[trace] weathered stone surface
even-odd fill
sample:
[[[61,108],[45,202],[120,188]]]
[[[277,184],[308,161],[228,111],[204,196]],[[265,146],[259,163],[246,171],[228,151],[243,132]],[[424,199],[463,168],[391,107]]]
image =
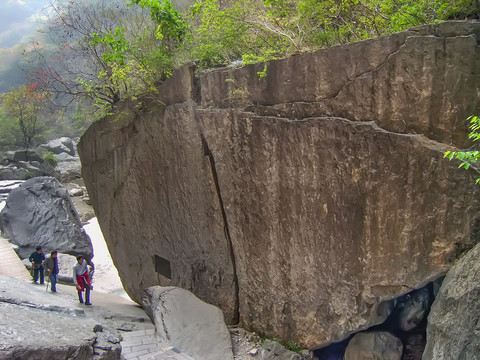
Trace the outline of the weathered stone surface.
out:
[[[457,262],[447,274],[431,309],[428,319],[426,348],[422,360],[454,360],[467,359],[471,360],[480,359],[480,245],[477,245]]]
[[[75,149],[75,145],[72,139],[71,139],[67,137],[63,137],[56,139],[52,140],[46,144],[39,145],[39,148],[43,151],[49,151],[55,154],[67,153],[69,155],[73,156],[76,154]]]
[[[37,161],[41,163],[43,163],[43,159],[41,158],[39,154],[32,150],[24,151],[26,150],[18,150],[16,151],[8,151],[3,154],[2,161],[2,165],[7,165],[12,162],[27,161]]]
[[[15,166],[4,166],[0,165],[0,179],[1,181],[6,180],[24,180],[29,178],[30,176],[27,170],[23,168]]]
[[[79,305],[73,290],[71,295],[64,292],[65,288],[58,289],[56,295],[46,291],[44,286],[33,285],[27,282],[6,276],[0,276],[0,360],[23,359],[56,360],[73,359],[120,360],[122,335],[114,329],[118,327],[129,327],[133,329],[140,325],[137,321],[144,321],[146,317],[138,318],[138,311],[133,312],[126,306],[120,305],[114,297],[109,298],[110,302],[103,300],[108,310],[101,305],[88,308]],[[99,295],[94,296],[98,300]]]
[[[199,298],[221,308],[228,323],[232,322],[236,315],[237,302],[234,269],[224,221],[209,160],[204,154],[204,149],[190,104],[170,106],[166,111],[153,112],[129,124],[127,118],[112,123],[108,121],[95,123],[79,144],[79,150],[82,154],[82,171],[90,197],[114,262],[127,292],[136,302],[141,303],[144,289],[156,285],[169,286],[174,285],[194,292]],[[155,266],[156,255],[170,262],[171,279],[157,272]],[[97,139],[96,131],[106,136]],[[91,185],[94,178],[97,186]]]
[[[146,289],[143,304],[146,311],[154,322],[157,336],[162,343],[168,343],[198,360],[233,360],[232,346],[229,332],[225,324],[223,313],[216,307],[203,302],[191,293],[180,288],[155,286]]]
[[[345,352],[344,360],[399,360],[402,358],[403,346],[401,340],[387,332],[373,332],[369,333],[360,333],[355,335],[350,341]]]
[[[42,176],[46,174],[44,166],[42,165],[44,161],[36,152],[30,150],[26,152],[25,150],[21,150],[17,151],[7,151],[3,156],[0,167],[0,180],[25,180],[37,176]]]
[[[457,165],[442,158],[445,150],[468,143],[466,117],[479,109],[479,53],[480,23],[458,23],[429,26],[398,34],[269,63],[267,77],[259,81],[256,65],[230,70],[211,71],[200,76],[199,89],[187,69],[182,70],[178,87],[167,83],[166,108],[149,112],[120,108],[130,114],[116,122],[106,119],[93,125],[82,138],[79,147],[86,186],[125,288],[133,298],[140,299],[144,288],[157,284],[191,289],[199,297],[222,308],[229,323],[239,318],[241,325],[265,335],[294,341],[304,347],[316,347],[378,323],[377,306],[383,301],[400,296],[446,273],[457,256],[480,241],[480,193],[472,186],[478,171],[458,171]],[[172,279],[156,274],[154,254],[170,261]]]
[[[35,166],[28,162],[25,162],[21,161],[17,163],[19,167],[20,167],[27,170],[29,174],[30,177],[35,177],[44,175],[44,171],[38,167]],[[38,163],[36,160],[35,163]]]
[[[473,185],[473,177],[458,171],[455,165],[443,160],[444,147],[421,136],[393,134],[378,128],[372,123],[353,122],[337,118],[317,118],[298,121],[241,114],[227,110],[217,112],[202,110],[199,115],[205,135],[216,162],[216,167],[235,253],[240,290],[240,320],[247,326],[286,338],[296,333],[305,345],[342,339],[337,336],[350,330],[368,327],[379,302],[404,293],[409,288],[417,288],[448,270],[459,246],[469,247],[478,241],[479,199],[455,184]]]
[[[12,243],[18,245],[17,253],[22,259],[28,258],[37,246],[42,246],[45,253],[55,249],[59,252],[76,256],[82,254],[89,260],[93,255],[93,251],[90,239],[83,229],[77,214],[66,190],[57,180],[51,177],[37,177],[26,181],[10,192],[4,208],[0,213],[0,225],[3,235]]]
[[[66,156],[59,156],[57,157],[59,161],[54,170],[55,176],[57,179],[63,183],[66,183],[71,181],[82,177],[81,172],[81,163],[79,157],[73,157],[68,155]]]
[[[480,36],[480,23],[458,21],[425,26],[384,37],[326,49],[306,55],[291,57],[269,63],[266,77],[260,80],[256,74],[263,69],[263,64],[248,65],[240,69],[222,70],[206,73],[200,77],[201,91],[201,102],[203,107],[246,107],[260,115],[269,115],[295,119],[301,119],[317,116],[334,116],[359,121],[374,121],[381,127],[391,132],[423,134],[429,138],[441,142],[458,144],[461,148],[466,143],[465,130],[467,117],[478,112],[480,104],[478,93],[480,89],[480,50],[478,43]]]
[[[62,299],[51,295],[45,292],[43,287],[33,288],[25,282],[4,276],[0,276],[0,337],[0,359],[37,359],[41,360],[54,359],[92,359],[96,335],[93,330],[96,323],[91,319],[85,317],[84,311],[71,307]]]

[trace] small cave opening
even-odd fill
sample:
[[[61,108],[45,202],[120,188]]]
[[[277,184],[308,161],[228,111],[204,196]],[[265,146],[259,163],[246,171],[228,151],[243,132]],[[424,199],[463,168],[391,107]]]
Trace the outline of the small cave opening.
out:
[[[313,360],[354,360],[362,358],[358,354],[371,354],[371,358],[383,354],[382,358],[405,360],[421,360],[426,344],[426,331],[429,312],[443,280],[443,276],[421,288],[413,290],[395,299],[379,304],[384,308],[390,308],[389,315],[383,323],[352,334],[340,342],[332,343],[324,347],[313,350]]]

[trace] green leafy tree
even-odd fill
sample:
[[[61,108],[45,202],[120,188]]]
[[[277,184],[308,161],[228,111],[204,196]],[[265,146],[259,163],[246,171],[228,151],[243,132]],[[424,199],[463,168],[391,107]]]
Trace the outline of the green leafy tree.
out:
[[[46,12],[46,25],[43,31],[44,41],[33,43],[33,51],[29,50],[28,54],[30,61],[30,77],[35,79],[42,87],[52,93],[55,104],[61,107],[76,108],[81,103],[84,107],[87,99],[92,105],[91,118],[101,117],[119,101],[137,93],[144,91],[157,79],[158,60],[157,52],[159,41],[156,37],[157,24],[150,20],[147,13],[140,8],[128,7],[125,0],[85,0],[83,1],[52,1]]]
[[[19,146],[22,142],[22,138],[21,133],[16,125],[14,121],[12,121],[4,114],[0,112],[0,151],[4,151],[13,149]]]
[[[446,151],[443,157],[446,157],[450,160],[455,159],[453,158],[460,160],[459,168],[467,169],[471,166],[476,164],[480,162],[480,151],[476,150],[472,150],[468,151],[461,151],[457,152],[453,151]],[[480,117],[476,116],[472,116],[467,119],[470,121],[470,129],[469,138],[475,142],[480,140]],[[480,177],[476,179],[476,183],[480,185]]]
[[[22,145],[26,150],[35,145],[35,139],[39,134],[39,121],[40,115],[48,101],[49,95],[45,92],[38,89],[38,84],[32,85],[23,85],[17,88],[12,89],[1,96],[1,107],[2,111],[7,118],[13,121],[20,131],[22,135]]]
[[[181,43],[187,34],[188,29],[188,25],[181,13],[175,9],[171,1],[167,0],[131,0],[130,5],[137,5],[143,8],[149,8],[151,19],[157,23],[157,27],[156,34],[157,38],[175,43]]]

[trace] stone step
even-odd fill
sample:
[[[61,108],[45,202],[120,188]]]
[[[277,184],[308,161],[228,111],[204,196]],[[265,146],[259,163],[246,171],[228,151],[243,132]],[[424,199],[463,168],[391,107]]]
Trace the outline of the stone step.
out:
[[[121,343],[122,349],[121,359],[126,360],[195,360],[195,359],[186,354],[181,352],[181,350],[171,347],[170,345],[158,342],[155,337],[155,330],[153,326],[149,329],[122,333],[123,340]]]

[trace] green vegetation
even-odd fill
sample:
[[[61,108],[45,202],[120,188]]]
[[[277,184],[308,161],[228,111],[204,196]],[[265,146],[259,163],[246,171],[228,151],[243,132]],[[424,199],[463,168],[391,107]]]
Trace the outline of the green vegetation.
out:
[[[292,54],[387,34],[414,26],[448,19],[478,16],[479,1],[455,0],[450,2],[438,0],[269,0],[196,0],[186,13],[179,12],[170,0],[98,0],[85,3],[73,1],[51,4],[48,32],[56,44],[52,49],[36,49],[37,58],[32,62],[42,85],[53,91],[56,99],[88,98],[95,108],[101,110],[97,117],[101,117],[120,100],[136,98],[157,92],[159,84],[169,77],[176,68],[193,61],[202,69],[238,62],[244,64],[267,61]],[[266,76],[266,65],[259,77]]]
[[[58,161],[54,154],[55,153],[49,152],[51,151],[47,151],[43,154],[43,158],[45,162],[53,168],[58,164]]]
[[[256,62],[263,62],[297,52],[307,51],[344,43],[361,40],[403,30],[415,26],[444,20],[478,15],[480,9],[478,1],[469,1],[409,0],[405,1],[387,0],[327,0],[323,1],[311,0],[233,0],[229,1],[215,0],[197,0],[189,13],[190,34],[189,41],[186,47],[191,59],[198,61],[202,67],[225,65],[236,60],[241,60],[245,63]]]
[[[462,151],[458,152],[448,151],[445,152],[444,157],[446,157],[450,160],[455,159],[453,158],[460,160],[459,168],[467,169],[471,166],[480,162],[480,151],[476,150],[471,150],[469,151]],[[475,142],[480,140],[480,117],[476,116],[472,116],[467,119],[470,121],[470,129],[469,138]],[[480,177],[476,179],[476,184],[480,185]]]
[[[274,338],[262,338],[261,341],[261,345],[263,346],[266,340],[274,341],[275,342],[279,343],[283,346],[288,350],[296,353],[301,354],[304,349],[300,348],[298,344],[293,341],[286,342],[278,338],[272,337]]]
[[[38,90],[38,86],[36,85],[24,85],[10,91],[2,95],[2,110],[5,118],[13,120],[12,122],[21,133],[22,135],[22,145],[26,150],[35,145],[35,139],[38,134],[39,125],[37,121],[45,103],[48,99],[48,94]],[[19,138],[14,135],[15,141]],[[14,140],[10,137],[10,141]],[[12,130],[7,127],[7,130]]]
[[[0,115],[0,149],[32,146],[36,143],[58,136],[76,136],[92,122],[110,112],[120,100],[149,97],[156,98],[160,84],[182,65],[194,62],[199,71],[212,67],[259,62],[264,63],[264,69],[258,73],[260,79],[267,74],[267,62],[293,54],[383,35],[419,25],[451,19],[463,19],[477,17],[480,12],[480,0],[324,0],[198,0],[184,13],[178,11],[170,0],[84,0],[52,2],[46,12],[47,20],[40,39],[25,50],[25,69],[30,83],[35,84],[35,96],[14,104],[15,92],[27,89],[26,85],[10,90],[3,97]],[[241,100],[244,89],[228,95]],[[18,105],[27,105],[26,114]]]

